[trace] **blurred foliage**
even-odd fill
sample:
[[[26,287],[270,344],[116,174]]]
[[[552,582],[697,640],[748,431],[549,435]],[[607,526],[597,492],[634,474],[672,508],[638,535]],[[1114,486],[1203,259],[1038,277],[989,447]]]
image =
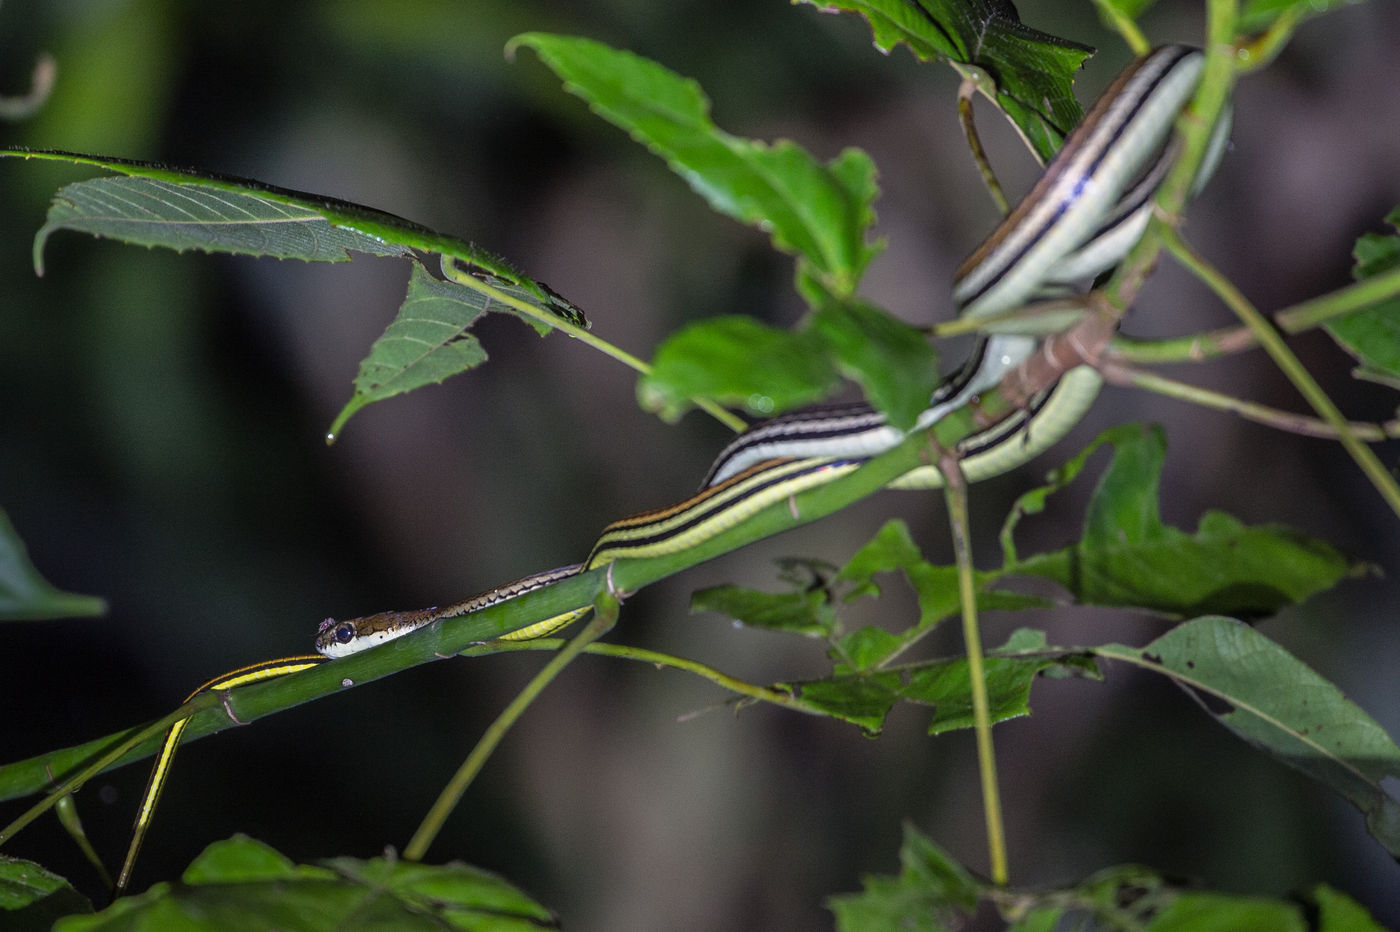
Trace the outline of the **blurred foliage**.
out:
[[[693,418],[674,431],[635,410],[631,375],[587,361],[564,341],[523,340],[514,321],[481,333],[498,365],[366,413],[361,435],[327,451],[321,439],[405,281],[393,263],[362,260],[345,269],[165,254],[67,236],[51,242],[46,277],[34,278],[28,254],[51,193],[74,173],[32,164],[0,164],[0,497],[45,576],[60,588],[102,594],[110,617],[9,627],[0,660],[0,707],[36,710],[3,726],[7,760],[158,716],[207,676],[243,660],[304,649],[321,616],[453,598],[580,552],[605,520],[690,490],[723,433]],[[507,38],[528,29],[581,34],[645,54],[702,81],[721,125],[753,138],[791,137],[823,160],[859,143],[882,170],[881,229],[900,233],[867,276],[881,300],[922,324],[948,312],[926,296],[994,220],[957,148],[952,76],[903,54],[873,55],[865,24],[782,3],[359,2],[196,4],[165,0],[8,0],[0,9],[0,90],[25,88],[40,50],[60,66],[49,103],[25,122],[4,125],[5,141],[194,165],[354,199],[492,246],[579,301],[611,338],[644,352],[684,321],[742,312],[785,327],[797,317],[790,260],[771,256],[762,235],[717,218],[645,152],[565,96],[546,69],[501,57]],[[967,746],[954,739],[899,741],[926,723],[896,720],[878,743],[783,713],[673,721],[715,696],[601,660],[577,667],[486,774],[440,853],[504,873],[583,928],[656,927],[665,921],[719,929],[809,927],[829,921],[820,899],[892,864],[905,817],[956,851],[980,851]],[[1136,860],[1270,897],[1322,878],[1365,902],[1383,923],[1400,923],[1392,865],[1324,792],[1233,742],[1172,690],[1147,686],[1107,703],[1075,683],[1046,685],[1034,720],[998,729],[1008,766],[1017,881],[1054,883],[1109,862]],[[140,873],[172,878],[212,839],[248,830],[303,863],[338,852],[369,857],[402,838],[444,776],[533,664],[441,664],[191,748],[182,759]],[[1168,511],[1178,520],[1222,499],[1248,520],[1286,519],[1370,559],[1400,551],[1343,462],[1315,446],[1168,409],[1192,459],[1166,480]],[[1192,225],[1208,243],[1249,231],[1237,270],[1279,305],[1342,283],[1347,269],[1315,244],[1292,243],[1278,215],[1322,217],[1309,188],[1324,188],[1336,225],[1359,234],[1399,200],[1384,138],[1367,137],[1384,159],[1286,192],[1243,143]],[[1366,615],[1359,605],[1396,605],[1393,566],[1388,579],[1364,582],[1356,603],[1297,612],[1271,627],[1396,733],[1393,619]],[[1284,99],[1360,86],[1391,87],[1395,9],[1377,1],[1313,22],[1272,80]],[[625,623],[636,637],[772,679],[823,660],[717,624],[686,620],[679,589],[629,602]],[[930,550],[944,537],[941,513],[909,497],[886,497],[873,509],[745,556],[745,566],[788,551],[844,560],[852,525],[866,536],[898,507]],[[80,798],[94,844],[111,859],[123,848],[144,773],[134,767],[94,782]],[[1102,82],[1122,58],[1087,4],[1022,3],[1022,20],[1105,48],[1083,82]],[[26,833],[23,852],[101,897],[79,855],[54,824]],[[1163,39],[1195,37],[1195,4],[1158,4],[1153,22]],[[1095,615],[1064,624],[1145,634],[1143,621]],[[981,494],[991,515],[1029,483],[1016,477]],[[1347,124],[1314,124],[1393,127],[1392,111],[1342,111]],[[993,141],[997,166],[1030,171],[1020,145]],[[583,855],[601,844],[619,853],[605,866]],[[1273,98],[1240,132],[1260,132]]]

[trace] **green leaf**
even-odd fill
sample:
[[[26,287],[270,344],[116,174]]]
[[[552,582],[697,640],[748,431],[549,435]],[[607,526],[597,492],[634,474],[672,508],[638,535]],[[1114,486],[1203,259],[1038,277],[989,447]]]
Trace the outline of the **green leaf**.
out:
[[[825,303],[811,319],[811,328],[825,340],[841,374],[861,385],[867,399],[888,418],[891,425],[901,430],[911,430],[919,416],[929,405],[929,399],[940,381],[937,353],[922,332],[873,307],[857,301],[833,302]]]
[[[1376,922],[1366,909],[1346,895],[1322,883],[1312,890],[1310,898],[1317,904],[1320,915],[1316,928],[1320,932],[1385,932],[1384,928]]]
[[[795,333],[768,327],[748,317],[726,316],[690,324],[667,339],[655,353],[652,372],[638,380],[638,397],[643,407],[673,421],[688,408],[690,397],[709,397],[723,404],[745,407],[755,415],[765,416],[784,409],[818,400],[830,392],[839,378],[825,355],[823,340],[811,332]]]
[[[1243,9],[1236,29],[1242,34],[1262,31],[1286,13],[1296,13],[1304,18],[1329,12],[1340,7],[1358,2],[1360,0],[1248,0]]]
[[[565,89],[587,101],[593,110],[657,154],[718,212],[769,232],[777,249],[798,255],[803,265],[836,297],[850,296],[878,246],[867,240],[867,231],[874,219],[873,202],[878,192],[873,164],[864,153],[850,148],[825,165],[791,141],[767,143],[730,136],[709,119],[710,103],[697,83],[644,58],[588,39],[528,32],[510,40],[507,53],[528,46],[565,82]]]
[[[1263,635],[1232,618],[1206,617],[1184,623],[1141,649],[1109,644],[1092,650],[1099,656],[1124,660],[1167,675],[1195,697],[1209,713],[1242,738],[1334,789],[1364,813],[1370,831],[1394,856],[1400,856],[1400,803],[1380,786],[1383,778],[1400,778],[1400,749],[1379,725],[1331,684]]]
[[[1060,924],[1067,911],[1065,907],[1052,906],[1030,909],[1016,921],[1006,926],[1005,932],[1054,932],[1062,927]]]
[[[1393,382],[1400,379],[1400,298],[1393,298],[1328,323],[1326,328],[1336,341],[1362,364],[1361,375]],[[1369,233],[1362,236],[1355,244],[1353,278],[1359,282],[1400,267],[1400,236]],[[1386,216],[1386,223],[1400,230],[1400,206]]]
[[[825,714],[855,724],[873,736],[881,730],[885,718],[896,702],[908,701],[936,707],[928,729],[931,735],[973,726],[967,658],[961,657],[904,665],[898,670],[875,670],[874,665],[891,653],[891,642],[881,639],[873,628],[860,630],[847,641],[851,663],[865,666],[821,680],[778,684]],[[1099,678],[1096,662],[1081,649],[1048,648],[1042,633],[1025,630],[1016,632],[1004,647],[989,651],[983,663],[993,723],[1029,714],[1029,693],[1034,677],[1045,671]],[[895,637],[894,646],[903,645],[903,639]]]
[[[1130,21],[1136,22],[1146,10],[1153,6],[1156,0],[1095,0],[1095,5],[1101,8],[1101,15],[1104,8],[1112,11],[1118,17]],[[1106,25],[1111,25],[1112,20],[1105,19]]]
[[[24,545],[4,510],[0,508],[0,620],[38,620],[94,616],[105,614],[107,609],[105,602],[100,598],[63,592],[47,582],[29,560]]]
[[[70,917],[55,928],[67,932],[116,929],[154,932],[176,928],[339,930],[381,929],[426,930],[456,929],[477,932],[526,932],[559,926],[556,916],[495,875],[460,864],[438,866],[379,858],[364,861],[340,857],[317,866],[296,864],[259,842],[240,835],[212,845],[190,865],[179,884],[159,883],[140,895],[120,899],[91,917]]]
[[[47,932],[60,917],[81,913],[92,913],[91,902],[74,889],[66,880],[34,862],[0,855],[0,925],[12,932]]]
[[[961,865],[907,822],[900,852],[901,870],[897,877],[867,876],[862,879],[863,893],[831,896],[826,904],[835,915],[838,932],[884,932],[897,929],[906,932],[938,932],[966,926],[968,917],[976,910],[980,895],[980,885]]]
[[[899,672],[865,672],[817,680],[776,684],[777,688],[786,690],[798,696],[808,705],[827,715],[856,725],[871,736],[878,734],[889,711],[900,699],[904,684],[902,676]]]
[[[1158,503],[1159,485],[1166,441],[1160,428],[1124,425],[1107,431],[1062,470],[1048,491],[1061,488],[1078,475],[1088,457],[1102,444],[1112,444],[1115,455],[1091,499],[1081,540],[1063,549],[1019,560],[1009,547],[1003,573],[1048,578],[1068,589],[1081,603],[1135,607],[1182,616],[1205,613],[1225,613],[1253,618],[1265,616],[1335,585],[1344,576],[1362,571],[1325,543],[1280,526],[1246,526],[1224,513],[1210,512],[1203,516],[1194,536],[1161,523]],[[1039,509],[1048,490],[1036,490],[1022,498],[1002,534],[1007,545],[1018,515]]]
[[[501,258],[460,239],[447,236],[384,211],[333,198],[290,190],[231,176],[174,169],[160,164],[55,150],[0,149],[0,157],[21,157],[96,166],[128,177],[75,183],[60,190],[34,243],[35,268],[42,274],[42,251],[48,237],[58,229],[72,229],[144,245],[302,259],[308,261],[345,261],[351,251],[390,256],[411,256],[411,249],[436,254],[470,267],[466,285],[477,279],[492,287],[504,281],[528,292],[528,304],[541,311],[541,319],[557,318],[577,326],[587,326],[582,311],[541,283],[526,277]]]
[[[840,639],[832,651],[833,659],[840,659],[835,665],[835,673],[842,674],[871,670],[899,650],[906,642],[904,638],[876,626],[865,626]]]
[[[930,61],[945,58],[965,72],[967,65],[979,68],[995,82],[997,102],[1042,161],[1047,161],[1058,149],[1066,134],[1082,119],[1082,110],[1071,91],[1073,76],[1093,49],[1022,25],[1013,5],[1007,0],[806,0],[824,11],[843,10],[861,14],[868,20],[877,46],[886,52],[904,42],[919,59]]]
[[[989,652],[984,660],[984,671],[992,723],[1030,714],[1029,695],[1033,680],[1044,671],[1058,671],[1060,675],[1075,674],[1101,679],[1097,665],[1091,657],[1082,653],[1050,652],[1043,633],[1022,628],[1001,648]],[[937,735],[955,729],[973,727],[974,723],[968,662],[964,657],[940,664],[923,666],[909,673],[909,681],[902,694],[904,699],[934,706],[936,710],[929,724],[929,735]],[[1028,653],[1034,656],[1014,656],[1019,653]]]
[[[691,599],[691,612],[710,611],[724,614],[746,625],[807,635],[825,637],[834,629],[835,621],[828,594],[822,589],[783,593],[768,593],[731,585],[723,585],[695,591]]]
[[[1260,898],[1196,892],[1183,892],[1146,925],[1148,932],[1305,932],[1307,927],[1297,906],[1284,902]]]
[[[43,274],[42,253],[49,237],[56,231],[67,229],[139,245],[188,250],[332,262],[349,261],[351,251],[383,256],[407,256],[408,251],[345,227],[335,226],[313,209],[273,201],[253,194],[141,177],[98,178],[66,185],[56,194],[43,227],[37,233],[34,244],[34,267]]]
[[[879,596],[880,589],[874,578],[877,573],[902,572],[917,594],[920,614],[919,623],[908,628],[895,640],[879,639],[873,644],[864,644],[858,652],[844,642],[840,645],[852,663],[861,658],[855,669],[865,669],[875,665],[911,641],[920,638],[942,621],[961,611],[956,567],[934,565],[927,562],[912,539],[907,524],[900,519],[892,519],[838,571],[836,581],[852,583],[847,600],[867,595]],[[999,577],[999,573],[974,573],[979,610],[1013,610],[1045,606],[1047,602],[1041,598],[1006,592],[991,591],[986,588]],[[888,649],[885,655],[876,655],[872,647],[881,645]]]
[[[417,264],[413,265],[406,297],[395,318],[373,345],[368,356],[360,362],[354,395],[338,415],[328,433],[337,436],[350,416],[366,405],[446,379],[484,363],[488,356],[477,339],[466,330],[493,305],[489,296],[454,283],[436,280]]]

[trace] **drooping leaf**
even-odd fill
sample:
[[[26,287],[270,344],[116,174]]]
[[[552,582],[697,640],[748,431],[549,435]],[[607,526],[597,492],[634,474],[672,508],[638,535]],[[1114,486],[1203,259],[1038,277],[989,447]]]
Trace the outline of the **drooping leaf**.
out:
[[[1061,550],[1019,559],[1008,550],[1004,573],[1049,578],[1070,591],[1081,603],[1135,607],[1183,616],[1205,613],[1223,613],[1254,618],[1265,616],[1335,585],[1345,575],[1362,571],[1325,543],[1280,526],[1246,526],[1224,513],[1210,512],[1203,516],[1194,536],[1162,523],[1158,503],[1159,481],[1165,454],[1165,439],[1160,429],[1126,424],[1106,432],[1062,469],[1051,487],[1060,488],[1078,475],[1088,457],[1102,444],[1112,444],[1115,453],[1090,502],[1081,540]],[[1019,513],[1036,510],[1047,492],[1036,489],[1024,496],[1002,536],[1008,542]]]
[[[966,926],[967,917],[976,910],[980,897],[980,885],[964,867],[911,825],[906,822],[900,854],[901,870],[897,877],[868,875],[862,878],[863,892],[829,897],[826,905],[835,915],[838,932],[879,932],[896,929],[912,932],[940,932]]]
[[[34,862],[0,855],[0,926],[13,932],[47,932],[60,917],[92,912],[91,902],[71,886],[66,880]]]
[[[34,266],[42,274],[42,252],[52,233],[67,229],[139,245],[224,253],[334,262],[349,261],[351,251],[383,256],[406,256],[408,250],[332,223],[315,210],[277,202],[254,194],[140,177],[113,177],[70,183],[58,191],[34,243]]]
[[[1193,695],[1212,716],[1245,740],[1334,789],[1364,813],[1370,833],[1394,855],[1400,857],[1400,803],[1380,784],[1387,778],[1400,778],[1400,748],[1375,721],[1331,684],[1261,633],[1231,618],[1203,617],[1180,625],[1141,649],[1111,644],[1093,649],[1098,656],[1124,660],[1167,675]]]
[[[105,614],[107,604],[100,598],[63,592],[46,581],[28,558],[25,547],[4,510],[0,508],[0,620],[37,620],[94,616]]]
[[[1328,323],[1326,328],[1336,341],[1362,364],[1361,374],[1395,383],[1400,380],[1400,296],[1380,303]],[[1400,236],[1369,233],[1359,238],[1354,247],[1353,279],[1360,281],[1400,268]],[[1396,207],[1385,219],[1390,226],[1400,230],[1400,207]]]
[[[947,59],[964,72],[967,65],[982,69],[995,82],[997,102],[1043,162],[1057,151],[1064,137],[1080,121],[1083,111],[1071,92],[1072,77],[1093,49],[1024,26],[1010,0],[805,0],[823,10],[843,10],[858,13],[869,22],[877,46],[886,51],[903,42],[921,60]]]
[[[893,426],[902,430],[912,429],[918,417],[929,405],[929,399],[939,382],[938,355],[924,334],[891,316],[859,301],[831,302],[824,304],[811,318],[811,328],[825,340],[841,374],[861,385],[866,398],[885,415]]]
[[[354,394],[330,427],[331,436],[338,434],[348,418],[365,405],[427,385],[436,383],[485,363],[488,354],[468,329],[487,311],[502,310],[514,314],[514,309],[495,303],[490,295],[452,282],[437,280],[418,264],[413,265],[406,297],[394,320],[374,343],[368,356],[360,362]],[[519,299],[529,300],[524,290],[500,281],[497,288]],[[536,320],[525,318],[531,325],[542,326]]]
[[[565,82],[565,89],[587,101],[596,113],[624,130],[659,156],[717,211],[770,233],[776,248],[800,256],[800,262],[836,297],[850,296],[878,247],[867,239],[877,191],[874,166],[864,153],[850,148],[825,165],[790,140],[769,143],[735,137],[719,129],[709,117],[710,103],[697,83],[640,56],[587,39],[528,32],[511,40],[507,50],[529,47]]]
[[[317,865],[298,865],[261,843],[242,835],[210,846],[189,866],[180,883],[158,883],[141,895],[122,898],[93,916],[69,917],[56,928],[70,932],[119,929],[140,932],[180,928],[338,930],[398,929],[425,930],[458,929],[473,932],[528,932],[558,927],[558,918],[499,877],[462,864],[432,865],[378,858],[365,861],[340,857]]]
[[[823,341],[812,332],[792,332],[771,328],[747,317],[731,316],[708,319],[682,329],[666,340],[654,355],[652,372],[639,380],[637,390],[642,406],[672,421],[687,409],[691,397],[707,397],[725,405],[742,406],[759,416],[821,399],[835,386],[838,376],[823,351]]]
[[[332,440],[353,413],[369,403],[436,382],[485,360],[474,339],[458,332],[434,344],[461,317],[496,310],[521,315],[543,333],[557,326],[587,327],[583,311],[542,283],[524,276],[504,260],[465,242],[369,207],[228,176],[180,170],[150,163],[57,151],[0,148],[0,156],[36,158],[97,166],[122,175],[68,184],[58,192],[34,241],[34,267],[42,274],[42,253],[51,234],[66,229],[148,246],[313,261],[346,262],[353,253],[414,259],[415,272],[408,299],[394,324],[362,364],[354,396],[338,416],[328,435]],[[434,282],[418,265],[416,251],[437,254],[449,282]],[[410,345],[421,338],[430,348],[419,355]],[[440,326],[430,329],[427,315]]]
[[[35,268],[42,272],[42,251],[49,235],[60,229],[72,229],[149,246],[295,258],[310,261],[345,261],[350,250],[374,255],[407,256],[412,249],[437,254],[468,267],[463,283],[471,286],[473,277],[516,285],[529,294],[528,304],[541,311],[541,320],[556,318],[578,326],[587,326],[582,311],[543,284],[523,275],[503,259],[460,239],[447,236],[384,211],[329,197],[299,192],[232,176],[176,169],[154,163],[62,151],[0,148],[0,157],[33,158],[99,167],[127,177],[74,183],[60,190],[34,243]]]

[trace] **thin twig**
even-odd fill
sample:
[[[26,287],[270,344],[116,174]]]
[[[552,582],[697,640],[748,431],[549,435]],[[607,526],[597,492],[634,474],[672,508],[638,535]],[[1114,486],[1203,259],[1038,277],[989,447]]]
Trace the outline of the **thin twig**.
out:
[[[990,163],[980,139],[980,135],[976,129],[972,98],[979,91],[981,83],[985,78],[980,74],[967,74],[960,85],[958,95],[958,115],[971,153],[989,193],[1002,216],[1009,215],[1010,205]]]
[[[1274,408],[1114,362],[1106,362],[1099,367],[1106,382],[1117,386],[1139,388],[1200,406],[1235,414],[1247,420],[1290,433],[1324,439],[1339,439],[1340,435],[1331,424],[1323,420]],[[1400,437],[1400,419],[1382,423],[1348,422],[1348,428],[1353,435],[1366,442],[1377,442]]]
[[[1163,241],[1175,258],[1217,294],[1221,299],[1253,332],[1260,344],[1313,408],[1337,433],[1339,441],[1396,515],[1400,517],[1400,486],[1372,450],[1357,437],[1340,411],[1284,342],[1283,338],[1229,280],[1197,253],[1173,229],[1163,228]]]
[[[440,794],[403,851],[404,860],[412,861],[421,860],[448,817],[483,766],[517,720],[553,679],[591,643],[607,633],[616,622],[618,607],[616,597],[599,596],[600,605],[586,626],[536,674],[491,724]]]

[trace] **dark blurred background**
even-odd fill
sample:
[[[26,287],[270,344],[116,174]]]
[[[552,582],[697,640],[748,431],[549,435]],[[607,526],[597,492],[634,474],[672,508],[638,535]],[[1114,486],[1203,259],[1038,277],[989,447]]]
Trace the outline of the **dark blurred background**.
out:
[[[368,346],[391,318],[406,286],[406,264],[365,258],[336,266],[152,251],[65,233],[51,241],[44,279],[33,276],[29,246],[55,188],[92,172],[5,160],[0,177],[0,498],[39,567],[57,585],[110,600],[106,618],[6,625],[0,655],[0,758],[13,761],[160,716],[205,678],[246,662],[307,649],[319,618],[444,603],[526,573],[578,559],[608,520],[691,493],[726,432],[699,414],[670,427],[636,408],[633,374],[568,339],[540,339],[515,319],[488,319],[479,329],[493,360],[479,371],[363,411],[331,448],[322,439]],[[881,170],[880,231],[890,243],[865,280],[864,294],[919,325],[948,317],[951,270],[996,222],[956,128],[952,71],[874,50],[864,21],[778,2],[438,0],[207,4],[156,0],[7,0],[0,9],[0,93],[20,93],[39,52],[57,57],[57,88],[37,117],[0,127],[7,141],[203,167],[363,202],[481,242],[585,307],[598,334],[644,356],[685,321],[742,312],[785,326],[799,319],[790,258],[773,254],[764,236],[716,215],[656,158],[586,111],[528,51],[506,62],[504,42],[524,29],[579,33],[638,51],[702,82],[725,130],[766,139],[789,136],[827,159],[849,144],[869,150]],[[571,930],[823,928],[825,895],[857,889],[862,872],[893,873],[904,819],[976,868],[986,867],[972,736],[924,737],[925,714],[896,709],[882,738],[766,707],[731,715],[713,686],[678,673],[584,657],[532,708],[471,790],[430,854],[498,870],[561,912]],[[1325,879],[1400,925],[1400,873],[1345,802],[1236,741],[1166,682],[1111,667],[1107,680],[1038,683],[1033,716],[997,728],[1015,883],[1064,884],[1110,864],[1134,860],[1233,891],[1279,894]],[[182,752],[138,869],[136,889],[173,876],[208,843],[242,830],[301,860],[399,847],[479,733],[544,659],[527,655],[439,663],[191,745]],[[1307,23],[1277,65],[1240,84],[1232,153],[1189,219],[1188,236],[1267,311],[1346,284],[1350,244],[1400,201],[1400,6],[1377,0]],[[1356,581],[1262,626],[1400,736],[1397,522],[1339,449],[1135,393],[1112,390],[1057,453],[973,490],[979,559],[993,563],[998,523],[1014,496],[1105,425],[1136,418],[1166,423],[1172,444],[1162,491],[1167,520],[1191,528],[1202,510],[1221,507],[1249,522],[1285,521],[1376,564],[1387,574]],[[774,557],[799,553],[841,562],[891,515],[907,519],[932,559],[950,559],[940,496],[888,492],[833,518],[684,574],[632,598],[612,639],[686,655],[758,683],[820,674],[821,646],[687,614],[688,591],[725,580],[772,587]],[[1165,266],[1128,324],[1137,335],[1183,334],[1229,323],[1227,312],[1179,271]],[[1127,612],[1092,611],[985,619],[989,644],[1030,623],[1056,643],[1146,642],[1164,623]],[[1076,85],[1086,104],[1128,58],[1084,2],[1021,3],[1027,24],[1101,47]],[[110,864],[119,861],[146,773],[142,764],[93,780],[78,799],[90,834]],[[1390,417],[1394,393],[1355,387],[1327,338],[1311,335],[1294,345],[1354,417]],[[1262,355],[1172,373],[1295,409],[1301,405]],[[48,818],[4,849],[45,863],[97,896],[93,875]],[[981,124],[995,164],[1013,191],[1024,191],[1036,168],[1006,126],[985,108]],[[1023,548],[1058,546],[1074,534],[1084,489],[1026,527]],[[1160,3],[1146,23],[1156,41],[1199,41],[1199,3]],[[898,581],[851,621],[907,624],[913,600]],[[960,650],[952,625],[931,650]]]

